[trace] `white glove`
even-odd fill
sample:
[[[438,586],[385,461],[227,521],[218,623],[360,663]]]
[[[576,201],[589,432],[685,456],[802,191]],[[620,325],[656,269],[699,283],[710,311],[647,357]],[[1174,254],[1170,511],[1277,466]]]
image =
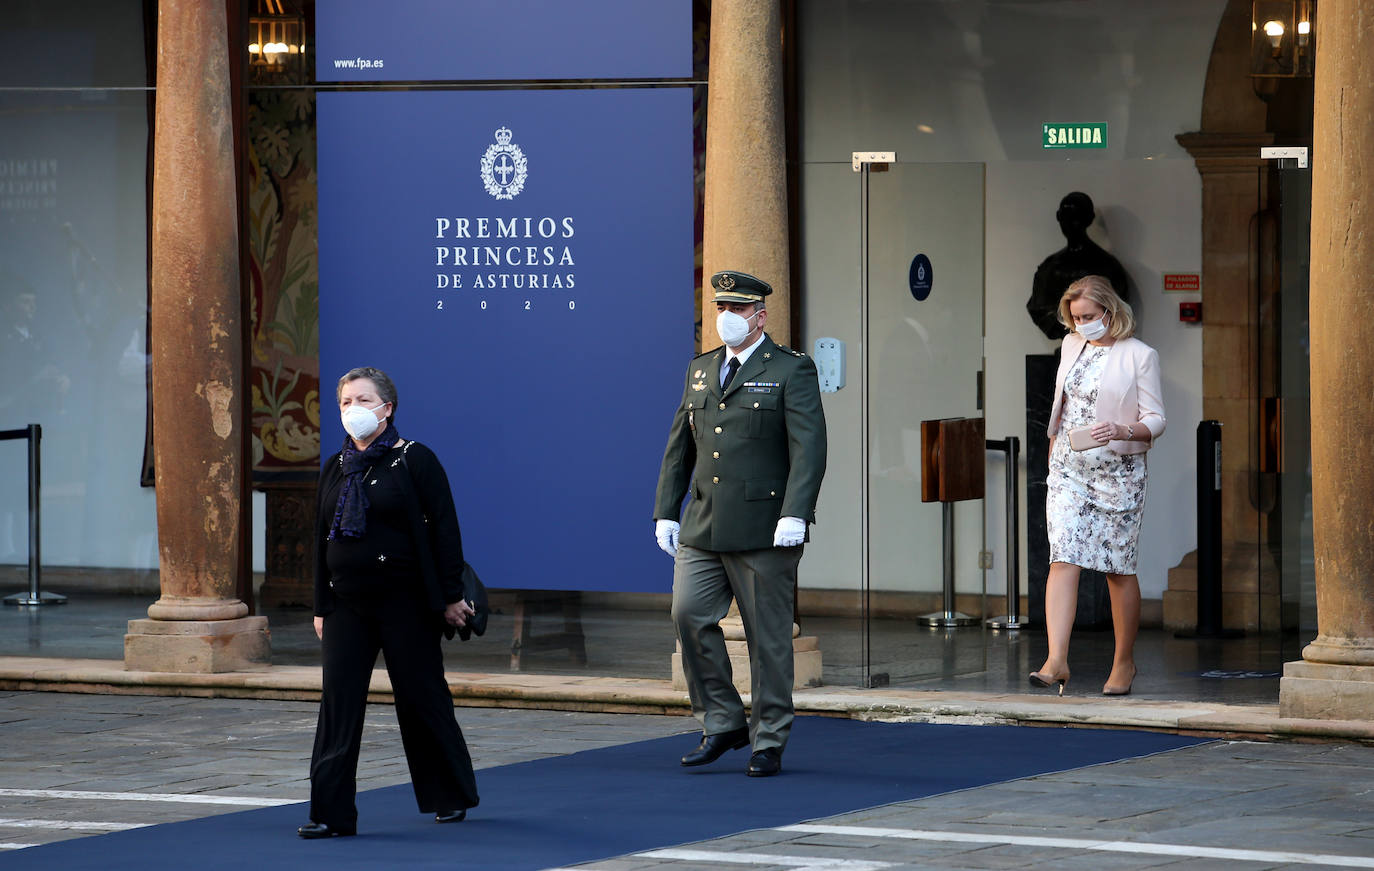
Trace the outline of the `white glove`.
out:
[[[801,545],[804,541],[806,530],[806,522],[799,518],[785,516],[780,518],[775,530],[773,543],[775,547],[788,547]]]
[[[655,536],[659,547],[666,553],[673,556],[677,553],[680,529],[680,523],[671,520],[661,519],[656,521]]]

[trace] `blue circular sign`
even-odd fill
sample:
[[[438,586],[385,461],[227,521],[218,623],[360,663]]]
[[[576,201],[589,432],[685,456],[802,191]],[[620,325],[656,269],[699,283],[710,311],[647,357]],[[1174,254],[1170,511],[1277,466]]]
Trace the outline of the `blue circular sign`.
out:
[[[930,294],[933,283],[933,273],[931,263],[928,257],[923,254],[919,254],[914,257],[909,270],[909,285],[912,296],[918,301],[924,301]]]

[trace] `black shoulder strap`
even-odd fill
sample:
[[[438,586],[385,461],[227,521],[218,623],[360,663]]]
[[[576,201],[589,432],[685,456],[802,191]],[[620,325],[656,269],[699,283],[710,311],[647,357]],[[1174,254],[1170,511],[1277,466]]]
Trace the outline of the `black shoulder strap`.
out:
[[[423,511],[413,477],[413,472],[406,461],[405,453],[414,442],[409,441],[400,450],[398,462],[406,471],[405,475],[400,476],[399,483],[406,497],[407,509],[412,528],[421,538],[414,542],[426,586],[432,593],[440,589],[432,539],[434,532],[429,526],[429,520]]]
[[[399,465],[405,469],[407,473],[405,482],[401,485],[406,491],[412,507],[420,512],[419,516],[427,528],[428,518],[420,508],[414,473],[406,460],[406,454],[412,445],[417,444],[412,440],[407,440],[404,445],[400,447]]]

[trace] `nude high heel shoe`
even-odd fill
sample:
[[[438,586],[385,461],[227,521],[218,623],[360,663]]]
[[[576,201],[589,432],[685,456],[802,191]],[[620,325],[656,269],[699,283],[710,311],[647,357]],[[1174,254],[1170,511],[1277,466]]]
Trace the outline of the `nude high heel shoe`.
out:
[[[1071,675],[1067,669],[1061,673],[1052,675],[1036,671],[1029,673],[1029,681],[1031,685],[1039,687],[1050,687],[1056,684],[1058,685],[1058,694],[1062,697],[1068,680]]]
[[[1122,696],[1129,695],[1132,689],[1134,678],[1138,675],[1138,670],[1133,666],[1131,677],[1124,688],[1118,687],[1114,687],[1110,684],[1104,684],[1102,691],[1102,695],[1107,696]]]

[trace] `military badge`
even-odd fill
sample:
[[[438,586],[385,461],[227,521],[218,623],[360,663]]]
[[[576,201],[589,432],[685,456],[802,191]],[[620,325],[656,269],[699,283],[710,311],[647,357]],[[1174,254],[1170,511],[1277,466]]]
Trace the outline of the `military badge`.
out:
[[[706,386],[704,382],[699,381],[699,382],[693,384],[691,388],[695,391],[702,391],[706,389]]]

